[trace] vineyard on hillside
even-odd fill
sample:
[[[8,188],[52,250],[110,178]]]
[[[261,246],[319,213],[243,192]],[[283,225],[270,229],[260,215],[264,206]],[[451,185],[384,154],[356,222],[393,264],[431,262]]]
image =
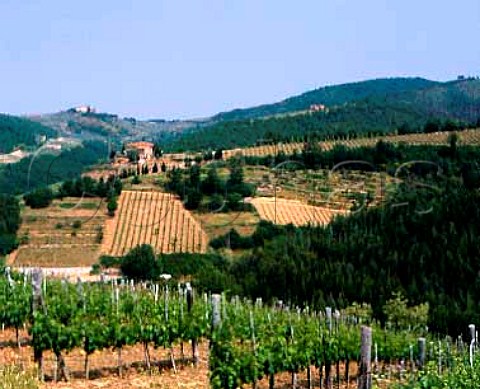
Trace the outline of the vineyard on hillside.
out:
[[[286,225],[291,223],[296,226],[315,225],[327,225],[337,215],[344,215],[346,212],[320,207],[308,205],[299,201],[276,198],[272,198],[258,197],[251,200],[251,202],[255,207],[261,219],[269,221],[278,224]]]
[[[74,267],[92,265],[98,258],[102,240],[104,223],[107,217],[104,200],[97,198],[81,199],[77,198],[66,198],[62,201],[56,200],[48,209],[33,209],[26,207],[22,214],[23,222],[18,233],[20,244],[18,251],[11,256],[10,261],[14,266],[26,266],[59,267],[68,266]]]
[[[182,202],[175,195],[153,191],[123,191],[118,202],[118,209],[114,218],[107,223],[103,248],[104,253],[114,256],[123,256],[130,250],[138,245],[145,244],[151,245],[157,253],[167,253],[182,252],[199,253],[207,251],[208,239],[200,225],[193,217],[191,213],[185,209]]]
[[[362,172],[353,170],[331,169],[303,169],[297,170],[289,168],[288,163],[280,168],[272,169],[262,166],[246,166],[246,181],[256,186],[258,196],[283,198],[289,200],[296,200],[310,205],[342,211],[350,211],[353,206],[357,209],[363,205],[374,206],[380,205],[385,199],[387,193],[391,193],[401,181],[383,172],[369,171]]]
[[[369,146],[375,146],[376,143],[381,140],[392,143],[404,143],[412,145],[444,145],[448,144],[449,132],[437,132],[433,133],[415,133],[403,135],[393,135],[380,137],[356,138],[341,140],[318,142],[321,149],[327,151],[332,149],[338,145],[343,145],[350,148]],[[289,155],[303,151],[304,143],[300,142],[293,143],[283,143],[225,150],[223,153],[224,158],[228,159],[237,156],[260,156],[274,155],[281,153]],[[471,129],[468,130],[454,132],[459,136],[458,145],[480,145],[480,129]]]

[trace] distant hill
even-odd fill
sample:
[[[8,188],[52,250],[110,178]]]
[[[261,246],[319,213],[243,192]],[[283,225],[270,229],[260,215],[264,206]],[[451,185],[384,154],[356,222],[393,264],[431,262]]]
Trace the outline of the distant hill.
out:
[[[187,128],[191,128],[197,125],[197,121],[169,121],[157,119],[155,120],[138,120],[134,118],[122,118],[115,114],[106,113],[84,112],[77,112],[73,109],[50,114],[31,116],[30,119],[55,129],[63,136],[74,137],[81,140],[108,140],[119,143],[134,140],[162,140],[166,141],[178,132]]]
[[[415,78],[413,79],[382,79],[324,88],[285,100],[280,103],[222,114],[215,116],[224,120],[210,126],[187,130],[173,142],[165,145],[165,149],[174,151],[185,150],[226,149],[251,145],[264,140],[301,141],[307,136],[321,138],[364,135],[368,133],[382,134],[398,132],[422,132],[425,124],[430,120],[450,121],[459,126],[476,123],[480,116],[480,79],[470,79],[441,83]],[[327,109],[322,112],[312,112],[304,109],[312,104],[324,104]],[[227,121],[227,119],[240,115],[252,116],[269,113],[266,117]],[[300,115],[297,109],[303,109]]]
[[[459,80],[434,85],[432,87],[401,95],[401,98],[419,107],[426,113],[432,116],[448,117],[471,122],[477,120],[480,116],[480,79],[469,78],[471,79]],[[389,96],[390,101],[394,100],[393,96]]]
[[[220,113],[212,117],[212,121],[227,121],[248,119],[252,119],[289,113],[299,111],[308,110],[312,104],[323,104],[327,106],[335,106],[370,97],[381,97],[395,95],[405,92],[421,90],[441,84],[436,82],[421,78],[384,78],[324,87],[304,93],[300,95],[288,98],[278,103],[261,105],[256,107],[243,109],[237,109],[232,111]]]
[[[0,154],[4,154],[12,152],[16,147],[31,148],[35,148],[45,138],[56,137],[56,131],[53,129],[31,120],[10,115],[0,114]]]

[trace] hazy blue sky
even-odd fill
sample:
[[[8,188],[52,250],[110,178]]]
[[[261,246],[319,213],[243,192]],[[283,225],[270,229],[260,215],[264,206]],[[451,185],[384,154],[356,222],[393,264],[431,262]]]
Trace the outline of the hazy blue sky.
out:
[[[324,85],[387,76],[420,76],[440,80],[453,79],[459,74],[480,75],[480,0],[447,1],[443,0],[311,0],[307,1],[273,0],[168,0],[85,0],[73,2],[64,0],[0,0],[0,112],[21,113],[53,112],[83,103],[89,103],[104,111],[145,118],[180,118],[205,116],[224,110],[274,101]]]

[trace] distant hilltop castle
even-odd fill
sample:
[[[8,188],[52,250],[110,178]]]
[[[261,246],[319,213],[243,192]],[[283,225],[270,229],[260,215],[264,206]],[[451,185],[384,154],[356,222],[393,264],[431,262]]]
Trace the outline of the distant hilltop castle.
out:
[[[323,104],[311,104],[309,108],[310,112],[328,112],[328,108]]]
[[[76,107],[75,107],[70,110],[71,111],[79,113],[96,113],[96,109],[92,106],[88,105],[81,105]]]

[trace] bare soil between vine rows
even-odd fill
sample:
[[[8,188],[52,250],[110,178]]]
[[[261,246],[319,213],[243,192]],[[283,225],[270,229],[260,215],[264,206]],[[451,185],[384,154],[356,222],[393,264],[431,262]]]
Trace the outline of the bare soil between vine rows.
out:
[[[197,366],[192,365],[190,344],[184,343],[184,355],[182,359],[181,345],[176,345],[173,350],[176,370],[172,368],[170,349],[149,347],[152,366],[151,372],[147,370],[144,357],[144,349],[142,345],[122,348],[122,377],[119,377],[118,366],[118,354],[116,350],[107,349],[93,353],[90,357],[90,379],[86,381],[84,368],[85,354],[81,349],[76,349],[69,353],[64,355],[66,364],[70,373],[70,381],[54,382],[56,361],[53,354],[49,352],[44,354],[45,374],[45,382],[40,384],[40,389],[78,389],[82,388],[121,389],[154,388],[170,389],[179,388],[194,388],[205,389],[209,388],[208,373],[208,342],[204,341],[199,345],[199,362]],[[15,365],[24,370],[34,370],[36,366],[33,360],[33,351],[29,344],[29,337],[27,331],[20,331],[21,349],[17,346],[14,330],[0,331],[0,365]],[[357,368],[356,363],[351,363],[350,373],[352,377],[348,386],[344,381],[338,387],[335,380],[335,368],[332,367],[333,388],[356,388],[355,375]],[[287,373],[275,375],[275,388],[280,389],[291,388],[291,374]],[[298,376],[298,389],[308,388],[306,372],[300,372]],[[312,367],[312,373],[314,388],[319,388],[319,370]],[[257,389],[269,389],[269,384],[267,377],[257,383]],[[345,372],[342,365],[340,373],[343,378]],[[387,386],[379,384],[379,389]],[[244,388],[251,388],[251,385],[245,385]]]

